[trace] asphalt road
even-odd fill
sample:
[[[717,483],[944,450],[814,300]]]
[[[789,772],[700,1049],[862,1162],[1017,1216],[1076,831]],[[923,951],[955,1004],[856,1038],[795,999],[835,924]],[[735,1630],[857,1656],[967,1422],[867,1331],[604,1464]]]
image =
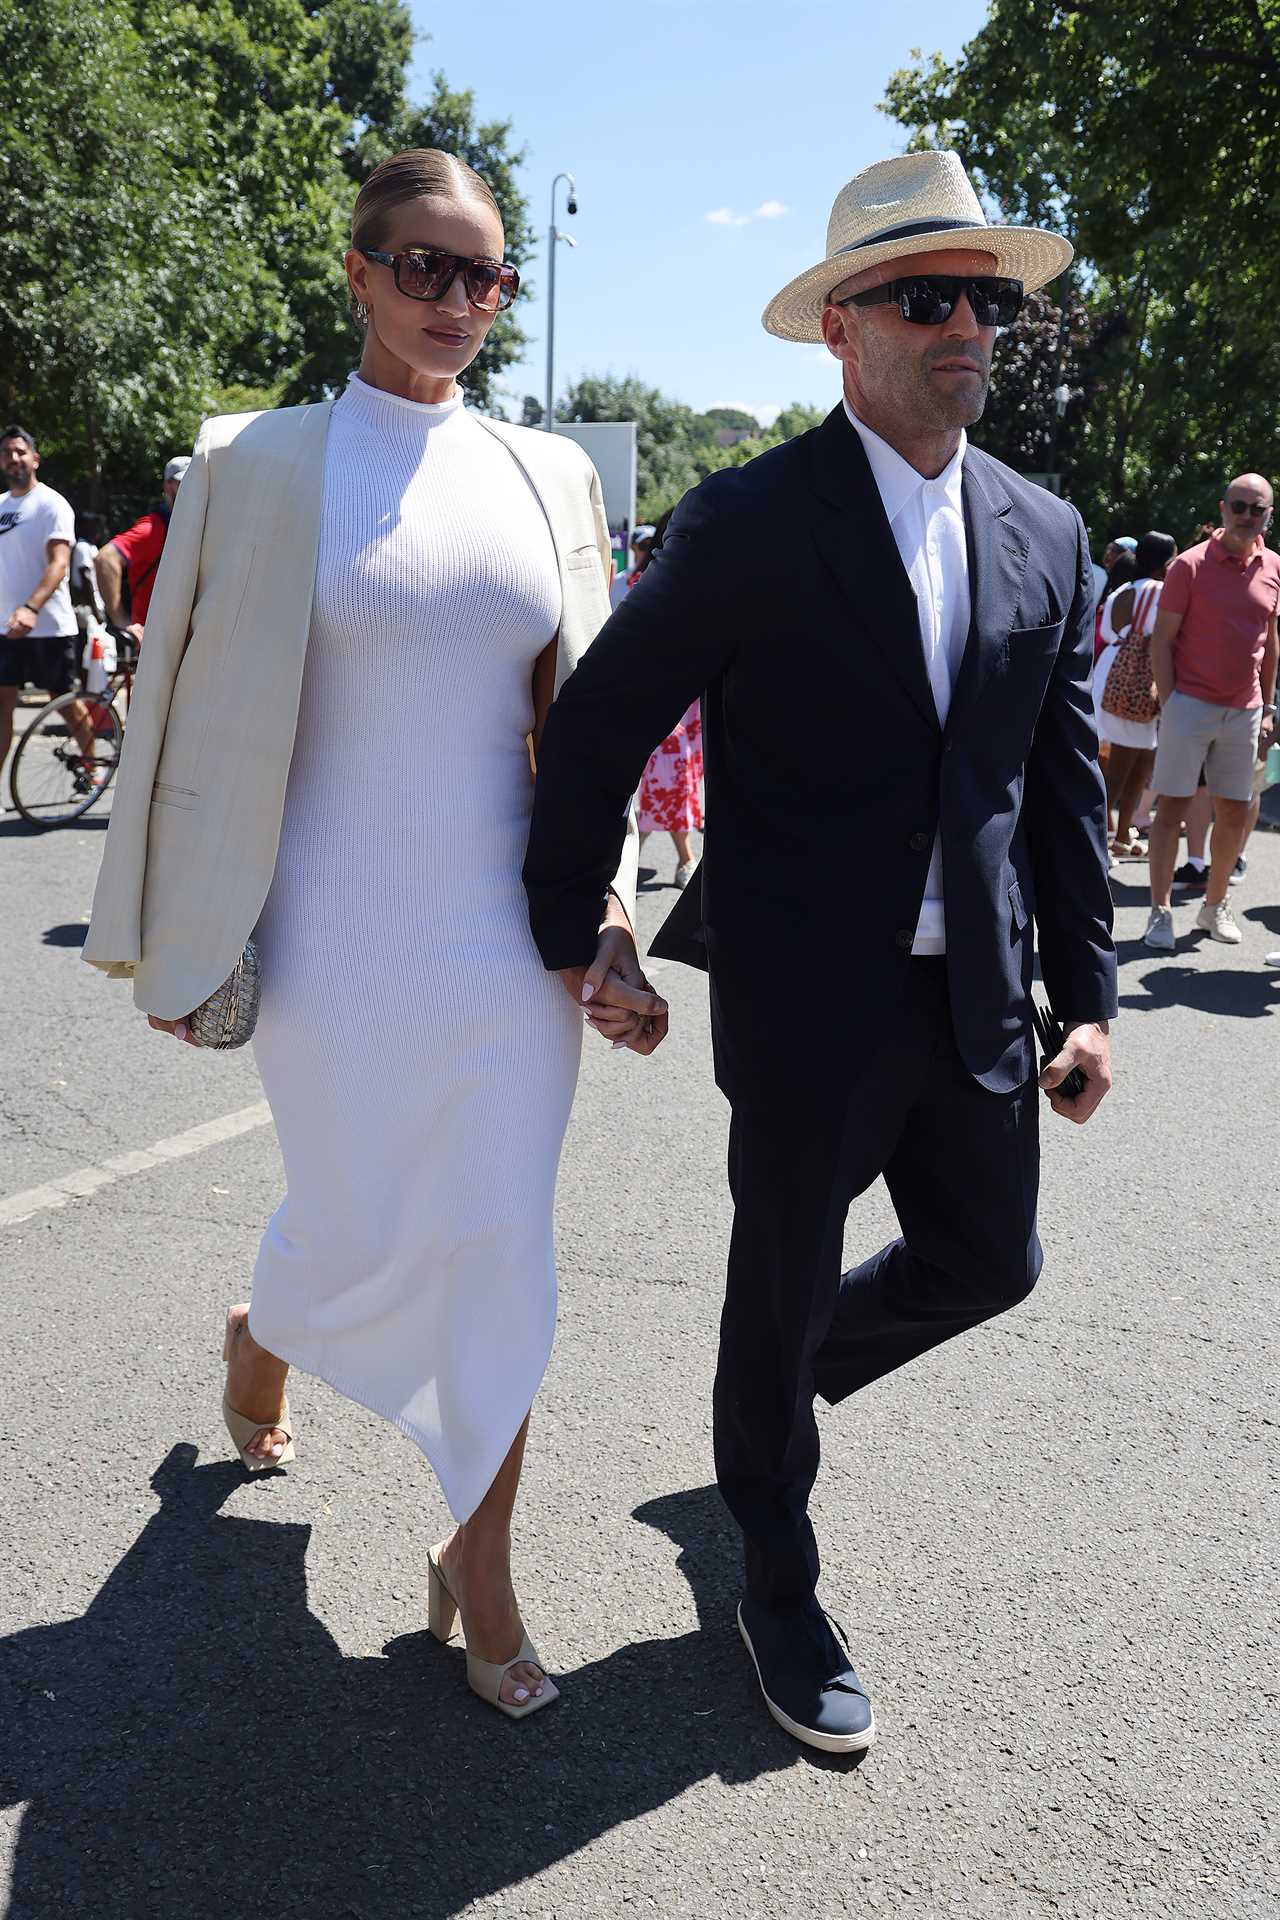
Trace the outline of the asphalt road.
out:
[[[1280,942],[1280,838],[1259,834],[1238,903],[1248,942],[1236,951],[1188,937],[1172,959],[1142,949],[1141,867],[1117,885],[1123,978],[1115,1095],[1086,1133],[1045,1116],[1044,1281],[1026,1306],[821,1416],[826,1456],[816,1504],[826,1604],[847,1626],[882,1732],[861,1766],[809,1756],[766,1719],[733,1626],[738,1557],[711,1481],[708,1409],[728,1212],[722,1174],[727,1114],[711,1083],[703,981],[668,966],[673,1038],[649,1064],[590,1045],[561,1184],[562,1319],[557,1350],[536,1413],[517,1550],[529,1625],[564,1688],[560,1707],[513,1727],[466,1693],[461,1656],[426,1637],[425,1552],[447,1519],[429,1468],[399,1433],[309,1380],[294,1381],[300,1460],[286,1475],[245,1479],[220,1427],[220,1315],[245,1282],[282,1175],[251,1058],[206,1058],[150,1035],[126,995],[79,963],[101,827],[35,838],[1,818],[0,1329],[4,1495],[0,1515],[0,1894],[10,1919],[386,1920],[459,1915],[828,1916],[1247,1920],[1280,1914],[1276,1837],[1276,1198],[1279,977],[1261,958]],[[853,1209],[848,1246],[864,1253],[892,1230],[879,1189]],[[5,1197],[74,1178],[18,1221]],[[642,896],[648,932],[675,895],[663,884]],[[245,1131],[191,1130],[231,1114]]]

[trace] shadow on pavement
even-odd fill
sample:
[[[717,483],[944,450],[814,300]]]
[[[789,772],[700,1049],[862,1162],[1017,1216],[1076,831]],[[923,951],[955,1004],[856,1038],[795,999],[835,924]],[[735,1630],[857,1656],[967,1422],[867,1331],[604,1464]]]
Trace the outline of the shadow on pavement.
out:
[[[61,924],[46,929],[42,937],[42,942],[45,946],[65,948],[83,947],[89,930],[87,922]]]
[[[35,838],[67,831],[96,831],[105,832],[110,823],[110,811],[103,813],[95,811],[63,827],[46,827],[34,826],[15,812],[7,813],[0,821],[0,839]]]
[[[1205,970],[1180,965],[1172,958],[1163,964],[1155,964],[1139,981],[1145,993],[1122,993],[1120,1007],[1141,1011],[1162,1010],[1176,1006],[1193,1008],[1210,1014],[1254,1018],[1280,1012],[1280,974],[1263,970],[1259,963],[1249,970],[1221,968]]]
[[[1280,905],[1261,905],[1250,907],[1244,910],[1240,917],[1246,920],[1257,924],[1269,932],[1280,934]]]
[[[152,1479],[162,1504],[81,1618],[0,1639],[0,1784],[4,1804],[28,1802],[18,1835],[8,1920],[129,1919],[214,1920],[271,1914],[273,1920],[399,1920],[449,1916],[566,1858],[604,1832],[666,1803],[706,1777],[746,1781],[809,1757],[766,1719],[732,1621],[739,1588],[739,1551],[715,1488],[696,1488],[647,1503],[634,1517],[675,1539],[699,1609],[699,1631],[629,1645],[562,1678],[562,1704],[519,1725],[504,1721],[466,1691],[462,1651],[438,1646],[424,1630],[390,1641],[381,1657],[345,1657],[306,1603],[308,1526],[218,1514],[245,1479],[237,1462],[195,1466],[195,1448],[177,1445]]]

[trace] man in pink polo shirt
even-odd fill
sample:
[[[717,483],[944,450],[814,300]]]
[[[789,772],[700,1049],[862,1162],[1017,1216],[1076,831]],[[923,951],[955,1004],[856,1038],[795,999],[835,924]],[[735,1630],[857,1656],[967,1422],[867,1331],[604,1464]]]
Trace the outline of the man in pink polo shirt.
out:
[[[1151,642],[1151,664],[1161,711],[1153,785],[1159,799],[1150,842],[1151,910],[1144,943],[1160,951],[1175,950],[1170,897],[1179,836],[1203,766],[1215,813],[1209,876],[1196,926],[1223,943],[1238,944],[1243,936],[1226,900],[1230,877],[1248,832],[1255,765],[1275,732],[1280,557],[1264,545],[1273,510],[1273,489],[1259,474],[1246,474],[1231,482],[1221,503],[1222,529],[1176,558],[1167,572]]]

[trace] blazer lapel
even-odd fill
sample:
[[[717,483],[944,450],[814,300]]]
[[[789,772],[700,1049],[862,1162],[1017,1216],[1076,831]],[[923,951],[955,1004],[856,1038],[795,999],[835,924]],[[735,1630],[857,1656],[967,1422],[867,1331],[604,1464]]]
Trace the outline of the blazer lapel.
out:
[[[978,700],[994,667],[1006,655],[1028,559],[1028,545],[1010,517],[1011,502],[996,474],[973,452],[966,456],[963,473],[963,502],[968,560],[971,613],[968,637],[951,702],[946,732],[952,732]]]
[[[819,553],[840,587],[860,633],[870,639],[927,722],[937,729],[938,717],[924,661],[915,596],[902,562],[865,451],[841,404],[832,412],[814,438],[814,489],[820,506],[813,530]]]
[[[296,553],[279,555],[279,562],[294,569],[299,590],[292,598],[301,615],[294,628],[303,654],[309,639],[324,494],[324,472],[328,431],[333,402],[327,401],[308,406],[301,424],[291,468],[288,493],[290,522],[297,528]]]
[[[562,615],[557,637],[557,662],[554,691],[558,694],[602,622],[598,620],[589,632],[584,632],[576,618],[577,600],[571,590],[566,568],[566,539],[564,526],[560,525],[559,500],[549,475],[535,470],[538,464],[525,458],[517,434],[503,431],[503,425],[478,412],[471,416],[502,444],[524,474],[546,518],[556,556],[561,583]]]

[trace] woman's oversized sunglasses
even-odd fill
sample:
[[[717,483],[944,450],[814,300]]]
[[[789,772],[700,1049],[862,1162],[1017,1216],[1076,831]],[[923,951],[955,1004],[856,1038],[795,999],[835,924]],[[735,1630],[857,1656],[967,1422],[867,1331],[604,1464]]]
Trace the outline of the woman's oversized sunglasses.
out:
[[[896,303],[904,320],[915,325],[937,326],[949,319],[963,295],[967,296],[978,326],[1009,326],[1023,307],[1024,283],[1012,278],[929,275],[899,279],[849,296],[832,304],[867,306]]]
[[[519,289],[520,277],[515,265],[483,257],[475,258],[455,255],[435,248],[407,248],[395,254],[361,246],[356,249],[368,260],[392,268],[397,289],[412,300],[435,301],[442,299],[459,273],[463,275],[468,303],[480,311],[495,312],[510,307]]]

